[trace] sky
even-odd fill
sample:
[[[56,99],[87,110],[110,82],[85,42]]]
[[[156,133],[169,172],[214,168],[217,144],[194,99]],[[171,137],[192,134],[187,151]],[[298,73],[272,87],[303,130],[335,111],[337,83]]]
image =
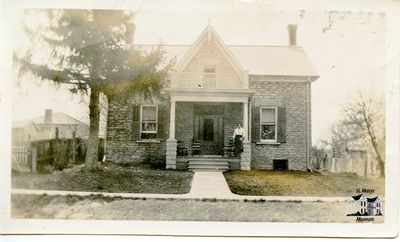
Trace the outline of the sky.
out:
[[[134,38],[135,44],[157,44],[161,41],[165,44],[192,44],[205,27],[210,22],[227,45],[288,45],[287,24],[298,24],[298,45],[302,46],[321,77],[312,84],[312,133],[313,143],[327,137],[330,126],[341,117],[340,113],[341,105],[350,99],[358,90],[372,90],[376,92],[384,92],[384,84],[386,79],[387,51],[391,44],[387,40],[387,22],[391,21],[385,14],[392,8],[392,1],[352,0],[291,1],[273,0],[266,1],[212,0],[175,0],[170,1],[148,0],[144,1],[120,1],[112,4],[101,1],[82,1],[81,7],[90,8],[122,8],[136,10],[135,23],[137,28]],[[56,88],[46,82],[39,84],[30,77],[20,81],[20,86],[13,86],[12,120],[20,120],[42,115],[47,108],[64,112],[84,121],[88,121],[87,97],[71,94],[65,87]],[[15,29],[15,36],[22,45],[25,41],[21,32]],[[41,0],[33,7],[40,7]]]

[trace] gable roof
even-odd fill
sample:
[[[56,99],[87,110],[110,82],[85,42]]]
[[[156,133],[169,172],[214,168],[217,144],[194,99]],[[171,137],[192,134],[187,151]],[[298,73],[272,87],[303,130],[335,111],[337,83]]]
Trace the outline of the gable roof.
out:
[[[194,43],[178,61],[177,68],[176,66],[177,71],[183,71],[184,69],[189,63],[202,46],[208,41],[215,41],[215,43],[224,56],[232,66],[237,72],[244,72],[244,70],[236,58],[231,52],[229,48],[225,45],[221,38],[212,26],[213,25],[209,24],[207,26],[200,35]]]
[[[380,200],[378,196],[377,197],[371,198],[367,198],[367,201],[370,202],[374,202],[378,200],[379,201]]]
[[[250,75],[261,75],[284,76],[300,76],[317,78],[319,75],[312,64],[302,47],[294,46],[262,46],[240,45],[226,45],[226,48],[234,55],[235,59],[239,62],[243,69],[247,70]],[[169,59],[176,57],[178,63],[182,58],[188,52],[191,46],[189,45],[164,45],[164,49],[166,50],[166,58]],[[156,47],[156,45],[135,45],[136,48],[147,52]]]
[[[52,113],[52,122],[48,124],[61,124],[66,125],[79,124],[86,125],[86,124],[66,114],[62,112],[54,112],[56,113]],[[32,121],[36,124],[47,124],[44,120],[45,116],[44,115],[36,118],[33,118]]]
[[[363,199],[364,201],[365,197],[363,194],[359,194],[359,195],[352,196],[352,197],[354,200],[355,201],[360,201],[358,200]]]
[[[19,121],[13,121],[12,123],[12,127],[15,128],[22,128],[32,123],[36,125],[47,124],[47,125],[52,124],[73,125],[78,124],[82,125],[87,126],[86,124],[64,113],[60,112],[54,112],[56,113],[52,113],[52,122],[50,123],[45,123],[44,119],[46,119],[44,115],[27,120]]]

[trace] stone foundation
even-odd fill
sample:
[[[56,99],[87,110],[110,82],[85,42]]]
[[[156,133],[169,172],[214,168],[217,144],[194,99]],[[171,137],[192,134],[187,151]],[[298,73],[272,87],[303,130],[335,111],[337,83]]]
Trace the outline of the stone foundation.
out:
[[[177,146],[177,141],[175,140],[168,139],[166,142],[166,168],[169,169],[177,169],[176,164]]]
[[[240,169],[243,170],[250,170],[251,166],[250,164],[251,162],[251,146],[249,141],[244,141],[243,144],[243,151],[240,156]]]

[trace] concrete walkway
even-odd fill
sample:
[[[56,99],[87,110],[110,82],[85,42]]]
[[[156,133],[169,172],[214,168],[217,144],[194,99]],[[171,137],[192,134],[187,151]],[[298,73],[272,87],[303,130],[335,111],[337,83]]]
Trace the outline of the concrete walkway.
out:
[[[233,194],[230,190],[222,172],[214,171],[212,172],[195,172],[192,182],[192,186],[190,192],[186,194],[157,194],[135,193],[117,193],[95,192],[68,191],[48,190],[15,189],[10,190],[12,194],[24,194],[41,195],[45,194],[50,195],[60,195],[64,196],[69,195],[85,196],[96,195],[100,195],[110,197],[139,198],[160,199],[164,200],[171,199],[217,199],[222,200],[245,201],[257,201],[261,200],[268,201],[307,201],[314,202],[318,201],[330,202],[345,201],[349,199],[348,197],[311,197],[289,196],[253,196]]]
[[[188,195],[194,198],[206,198],[229,199],[240,199],[240,195],[233,194],[230,190],[224,176],[222,172],[217,172],[213,171],[207,172],[200,171],[202,172],[195,172],[193,178],[191,189]]]

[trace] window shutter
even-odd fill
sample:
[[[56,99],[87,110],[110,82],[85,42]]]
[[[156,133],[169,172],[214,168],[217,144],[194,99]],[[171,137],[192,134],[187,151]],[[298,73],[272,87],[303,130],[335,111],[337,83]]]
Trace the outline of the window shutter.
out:
[[[258,106],[252,106],[252,114],[251,112],[252,119],[251,132],[251,136],[252,142],[259,142],[260,140],[260,107]]]
[[[157,128],[157,138],[162,140],[165,139],[166,139],[166,134],[165,130],[166,126],[166,107],[163,105],[159,105],[158,108],[158,118],[157,123],[158,121]]]
[[[286,143],[286,108],[284,107],[278,107],[278,119],[277,117],[278,123],[278,134],[277,141],[280,143]]]
[[[133,119],[131,132],[132,136],[132,140],[139,140],[140,138],[140,106],[138,105],[134,105],[133,108],[132,114],[133,116],[132,121]]]

